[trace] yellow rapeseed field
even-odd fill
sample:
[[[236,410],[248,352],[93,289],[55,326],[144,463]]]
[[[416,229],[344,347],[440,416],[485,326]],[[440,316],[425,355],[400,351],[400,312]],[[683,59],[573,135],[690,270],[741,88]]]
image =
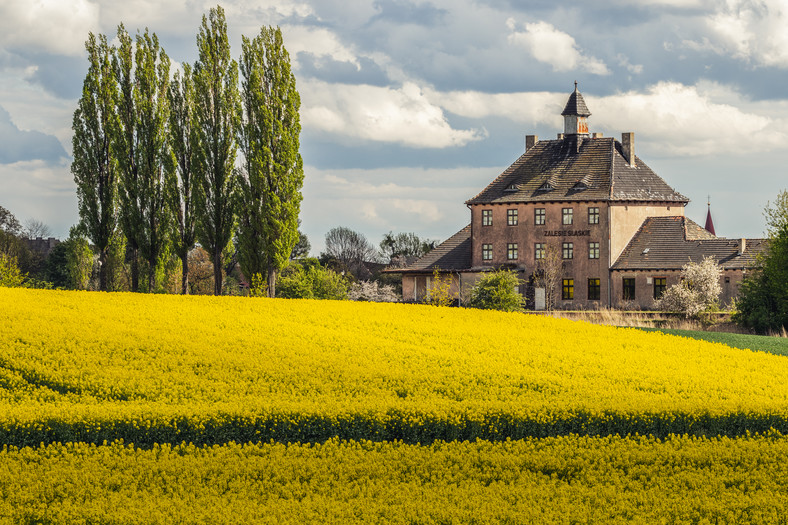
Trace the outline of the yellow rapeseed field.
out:
[[[223,443],[229,441],[311,441],[337,437],[345,439],[402,439],[408,442],[478,438],[498,439],[579,433],[739,435],[746,431],[788,430],[788,361],[784,357],[736,349],[696,340],[530,315],[409,305],[251,298],[158,296],[135,294],[46,291],[0,288],[0,397],[0,443],[19,445],[73,441],[101,442],[119,439],[142,444],[168,442]]]
[[[788,517],[788,441],[780,435],[716,439],[672,436],[667,439],[575,436],[495,442],[436,442],[426,447],[398,442],[330,441],[320,444],[228,444],[220,446],[156,445],[147,450],[123,445],[54,444],[44,447],[0,450],[0,523],[126,524],[223,523],[315,524],[510,523],[545,524],[568,523],[708,523],[755,524],[784,523]]]
[[[788,519],[788,438],[788,358],[689,339],[530,315],[390,304],[45,291],[0,288],[0,523],[275,523],[785,523]]]

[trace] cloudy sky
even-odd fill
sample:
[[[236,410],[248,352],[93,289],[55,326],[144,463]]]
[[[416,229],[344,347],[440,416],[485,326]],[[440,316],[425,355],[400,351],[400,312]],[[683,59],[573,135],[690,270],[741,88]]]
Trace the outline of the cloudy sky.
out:
[[[622,132],[635,132],[637,154],[672,186],[691,200],[685,214],[702,224],[709,195],[718,235],[760,237],[764,230],[762,209],[788,182],[788,2],[784,0],[609,0],[602,2],[443,0],[236,0],[224,2],[234,54],[239,55],[241,35],[254,36],[264,24],[282,27],[301,95],[301,152],[306,166],[302,220],[316,256],[328,228],[341,225],[363,232],[376,245],[385,232],[413,231],[423,237],[443,240],[470,221],[465,203],[522,153],[526,133],[552,139],[562,128],[561,111],[576,79],[592,114],[590,130],[619,138]],[[4,0],[0,6],[0,203],[22,220],[33,218],[46,222],[59,237],[78,221],[75,190],[70,168],[72,118],[87,67],[83,44],[89,32],[114,35],[120,21],[133,33],[146,27],[157,33],[170,58],[179,63],[196,60],[195,38],[202,16],[216,3],[199,0]]]

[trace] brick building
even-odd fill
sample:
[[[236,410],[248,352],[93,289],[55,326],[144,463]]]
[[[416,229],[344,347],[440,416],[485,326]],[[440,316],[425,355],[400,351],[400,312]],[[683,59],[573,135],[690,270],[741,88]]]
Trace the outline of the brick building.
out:
[[[471,223],[423,257],[402,270],[404,301],[422,301],[428,296],[435,268],[452,278],[452,291],[461,303],[482,274],[502,267],[516,271],[523,283],[521,290],[531,308],[542,308],[544,292],[533,278],[554,254],[561,273],[551,302],[558,308],[596,308],[606,306],[637,306],[648,309],[666,287],[678,282],[681,267],[689,261],[698,262],[708,255],[716,258],[723,269],[724,302],[736,296],[743,274],[755,264],[755,254],[765,247],[763,239],[728,240],[717,236],[683,216],[688,199],[673,189],[635,154],[635,133],[623,133],[621,141],[588,131],[588,117],[592,116],[576,85],[563,110],[564,130],[555,140],[540,140],[535,135],[526,136],[524,153],[477,195],[465,202],[471,213]]]

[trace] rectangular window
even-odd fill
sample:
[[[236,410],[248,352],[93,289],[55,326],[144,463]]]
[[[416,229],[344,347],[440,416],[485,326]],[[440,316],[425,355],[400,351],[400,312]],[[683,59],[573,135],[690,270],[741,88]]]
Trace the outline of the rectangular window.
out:
[[[563,259],[573,259],[573,243],[569,242],[565,242],[562,246],[562,255]]]
[[[565,225],[572,225],[573,223],[573,208],[563,208],[562,211],[562,224]]]
[[[589,242],[589,256],[588,254],[589,259],[599,259],[599,242]]]
[[[482,210],[482,225],[485,226],[491,226],[492,224],[492,210],[490,209],[484,209],[486,210]]]
[[[537,260],[546,258],[545,257],[545,244],[541,243],[535,243],[534,248],[534,256]]]
[[[623,300],[627,301],[631,301],[635,300],[636,291],[635,286],[635,278],[623,278]]]
[[[598,224],[599,222],[599,208],[597,207],[589,207],[588,210],[588,223],[591,224]]]
[[[482,247],[482,259],[486,261],[488,260],[492,260],[492,244],[483,244]]]
[[[543,208],[536,208],[534,211],[534,224],[537,225],[544,225],[546,221],[545,220],[545,209]]]
[[[573,279],[563,279],[562,288],[562,300],[572,300],[574,296],[574,283]]]
[[[518,244],[516,243],[511,243],[507,244],[507,259],[510,260],[517,260],[518,258]]]
[[[655,277],[653,280],[653,290],[654,296],[653,294],[654,299],[659,299],[666,290],[666,278]]]
[[[600,279],[596,278],[588,278],[588,300],[600,300]]]
[[[516,209],[508,209],[507,212],[507,224],[510,226],[514,226],[518,225],[518,210]]]

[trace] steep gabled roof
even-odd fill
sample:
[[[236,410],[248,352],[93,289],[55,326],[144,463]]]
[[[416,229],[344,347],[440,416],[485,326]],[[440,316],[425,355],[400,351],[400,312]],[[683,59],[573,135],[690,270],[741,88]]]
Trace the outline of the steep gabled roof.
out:
[[[590,200],[615,201],[675,202],[686,204],[688,199],[674,190],[636,156],[635,167],[629,165],[623,155],[621,144],[613,138],[573,138],[539,141],[477,195],[465,203],[472,204],[559,201],[586,201]],[[579,149],[576,140],[580,140]]]
[[[739,254],[741,239],[717,238],[695,222],[683,216],[670,216],[668,217],[650,217],[646,219],[612,267],[613,270],[655,270],[680,269],[688,262],[700,262],[704,257],[713,256],[719,265],[726,269],[741,269],[752,268],[757,265],[756,255],[766,249],[766,239],[745,239],[745,250],[743,254]]]
[[[457,271],[469,269],[471,262],[471,225],[469,224],[425,255],[403,269],[389,269],[388,272],[399,273],[422,273],[427,272],[432,273],[435,269]]]

